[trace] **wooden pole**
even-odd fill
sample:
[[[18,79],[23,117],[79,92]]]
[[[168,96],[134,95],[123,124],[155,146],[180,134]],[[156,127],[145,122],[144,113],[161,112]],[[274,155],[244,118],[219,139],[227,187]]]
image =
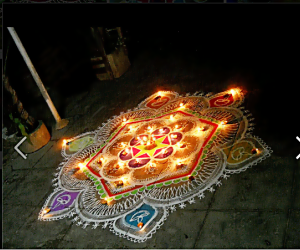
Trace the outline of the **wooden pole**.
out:
[[[35,81],[41,92],[41,93],[49,107],[56,121],[56,130],[66,127],[69,121],[65,119],[61,119],[50,97],[41,80],[32,63],[27,53],[14,28],[12,27],[8,27],[8,29],[14,41],[30,71]]]
[[[13,105],[16,105],[17,107],[17,109],[20,114],[21,118],[25,120],[27,124],[28,123],[32,128],[34,126],[35,122],[34,118],[30,116],[26,110],[25,110],[21,101],[19,100],[17,95],[15,91],[11,86],[9,83],[9,80],[7,76],[5,76],[4,79],[4,88],[11,94],[13,101]]]

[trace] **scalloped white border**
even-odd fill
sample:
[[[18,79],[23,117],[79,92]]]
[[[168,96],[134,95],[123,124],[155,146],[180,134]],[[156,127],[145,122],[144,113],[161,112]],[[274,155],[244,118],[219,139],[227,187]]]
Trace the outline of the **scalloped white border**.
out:
[[[262,157],[257,159],[257,160],[242,168],[237,170],[229,170],[225,168],[218,175],[211,184],[206,186],[206,188],[187,198],[182,200],[180,204],[171,204],[164,206],[165,215],[163,217],[157,224],[155,228],[146,237],[139,239],[133,238],[125,233],[116,231],[114,228],[114,223],[119,218],[110,219],[103,222],[102,228],[109,227],[110,231],[121,237],[137,243],[141,243],[151,238],[162,225],[170,213],[176,211],[176,205],[182,209],[184,209],[186,205],[185,203],[189,202],[190,204],[195,203],[195,196],[202,200],[205,196],[203,192],[207,191],[214,192],[215,190],[213,186],[222,186],[221,178],[226,179],[232,174],[240,173],[261,162],[271,155],[272,151],[270,147],[258,137],[254,136],[249,132],[243,135],[243,138],[252,137],[257,140],[264,148],[268,152]],[[68,217],[70,218],[76,215],[72,221],[77,225],[85,228],[90,224],[94,230],[100,225],[100,222],[95,222],[91,225],[89,221],[86,221],[77,213],[75,208],[72,208],[68,213],[52,218],[53,217],[43,218],[42,215],[43,211],[51,198],[53,193],[62,190],[67,190],[60,187],[56,187],[53,192],[46,200],[39,214],[38,219],[44,221],[59,220]],[[87,135],[94,135],[95,143],[91,145],[98,146],[102,145],[108,138],[101,137],[96,140],[99,132],[107,126],[112,124],[118,118],[125,116],[132,111],[130,109],[125,112],[121,112],[119,116],[114,116],[113,119],[109,119],[94,131],[81,134],[69,140],[74,140]],[[70,159],[79,154],[83,149],[73,154],[66,154],[64,146],[61,152],[64,160],[57,169],[60,171],[54,175],[59,176],[64,167]],[[178,94],[178,93],[170,91],[163,91],[161,92],[174,94],[175,96],[174,101],[176,98],[193,96],[194,97],[203,96],[207,99],[213,96],[213,93],[209,93],[204,96],[204,92],[195,92],[192,96],[188,93],[184,96]],[[244,107],[237,107],[244,102],[244,95],[241,89],[240,94],[241,99],[238,103],[234,103],[231,107],[235,107],[243,112],[243,117],[248,117],[252,114],[244,115],[250,111],[242,111]],[[147,101],[156,94],[153,94],[138,105],[133,111],[146,109],[143,106]],[[252,131],[254,125],[253,123],[249,123],[246,131]],[[60,185],[58,178],[54,178],[53,181],[58,181],[58,183],[54,183],[53,186],[61,186]],[[227,91],[223,91],[222,93],[227,93]]]

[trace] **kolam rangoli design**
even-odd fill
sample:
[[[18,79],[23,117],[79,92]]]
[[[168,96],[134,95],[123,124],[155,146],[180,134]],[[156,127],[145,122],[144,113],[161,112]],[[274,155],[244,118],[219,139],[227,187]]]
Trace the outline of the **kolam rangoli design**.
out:
[[[65,160],[60,165],[56,177],[53,181],[55,188],[45,203],[39,215],[39,220],[54,220],[66,217],[74,217],[73,221],[84,228],[90,226],[95,229],[101,224],[103,228],[109,227],[111,231],[120,236],[136,242],[143,242],[150,238],[163,223],[169,213],[175,211],[177,207],[184,208],[187,202],[191,204],[195,202],[195,197],[204,198],[204,191],[214,191],[214,185],[221,185],[221,179],[226,178],[231,174],[241,172],[263,160],[271,154],[271,149],[263,143],[261,139],[251,135],[254,124],[250,123],[249,115],[239,107],[245,98],[241,89],[234,89],[214,95],[210,94],[196,93],[192,95],[180,96],[176,93],[166,91],[157,93],[149,97],[133,110],[114,117],[95,131],[83,134],[64,142],[62,153]]]

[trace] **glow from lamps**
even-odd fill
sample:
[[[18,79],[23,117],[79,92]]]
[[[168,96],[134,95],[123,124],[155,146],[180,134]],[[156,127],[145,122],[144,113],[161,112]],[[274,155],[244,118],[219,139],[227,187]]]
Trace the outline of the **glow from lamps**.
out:
[[[79,162],[78,167],[81,169],[79,170],[84,170],[82,169],[86,166],[84,164],[80,163]]]
[[[44,215],[50,212],[52,210],[49,208],[45,208],[42,213]]]
[[[221,121],[220,125],[222,126],[226,124],[228,122],[226,121]]]

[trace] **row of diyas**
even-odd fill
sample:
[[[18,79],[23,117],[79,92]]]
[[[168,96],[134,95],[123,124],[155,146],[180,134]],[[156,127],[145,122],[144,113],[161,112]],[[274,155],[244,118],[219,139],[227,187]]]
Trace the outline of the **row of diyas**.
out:
[[[231,96],[235,97],[233,96],[239,91],[236,89],[229,89],[231,90],[227,91],[229,93],[227,93],[222,96],[225,98],[230,98]],[[162,96],[163,98],[164,92],[159,91],[156,97],[154,98],[157,100],[159,100]],[[69,143],[72,142],[65,139],[63,141],[63,146],[69,145]],[[184,103],[182,101],[179,105],[179,107],[184,107]],[[223,121],[222,120],[221,125],[225,125],[227,122],[228,121]],[[128,120],[124,117],[123,120],[124,123],[127,123]],[[173,121],[174,117],[172,114],[170,117],[171,121],[172,119]],[[132,129],[132,126],[129,126],[129,129]]]

